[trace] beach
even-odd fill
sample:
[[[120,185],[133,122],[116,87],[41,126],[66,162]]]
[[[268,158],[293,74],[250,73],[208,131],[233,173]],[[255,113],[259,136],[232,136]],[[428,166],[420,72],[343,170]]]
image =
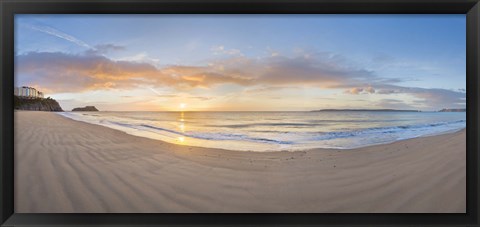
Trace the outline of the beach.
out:
[[[244,212],[368,213],[464,213],[466,209],[466,130],[453,133],[405,140],[384,144],[352,149],[315,149],[291,152],[249,152],[178,145],[132,135],[106,127],[72,120],[52,112],[16,111],[15,119],[15,213],[99,213]]]

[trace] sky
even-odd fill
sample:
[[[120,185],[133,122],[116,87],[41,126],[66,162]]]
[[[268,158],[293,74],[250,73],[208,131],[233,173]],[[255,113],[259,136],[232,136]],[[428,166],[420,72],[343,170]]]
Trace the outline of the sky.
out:
[[[466,86],[466,15],[47,15],[20,15],[15,15],[15,86],[32,86],[58,101],[64,110],[91,104],[104,111],[302,111],[337,108],[346,109],[369,108],[413,109],[427,111],[445,108],[465,108]]]

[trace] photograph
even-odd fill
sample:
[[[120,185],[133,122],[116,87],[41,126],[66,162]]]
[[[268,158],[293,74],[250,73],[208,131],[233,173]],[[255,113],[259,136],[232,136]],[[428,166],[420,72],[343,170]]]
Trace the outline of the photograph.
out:
[[[466,155],[467,31],[466,14],[14,14],[14,96],[13,105],[14,213],[467,213]]]

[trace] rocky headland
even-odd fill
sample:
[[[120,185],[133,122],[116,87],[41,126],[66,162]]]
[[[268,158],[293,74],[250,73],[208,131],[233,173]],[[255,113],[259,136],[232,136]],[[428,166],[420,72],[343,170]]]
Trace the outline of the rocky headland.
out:
[[[46,111],[61,112],[63,111],[61,107],[57,101],[56,100],[49,97],[47,98],[30,98],[24,97],[14,96],[14,109],[16,110],[20,110],[41,111]]]

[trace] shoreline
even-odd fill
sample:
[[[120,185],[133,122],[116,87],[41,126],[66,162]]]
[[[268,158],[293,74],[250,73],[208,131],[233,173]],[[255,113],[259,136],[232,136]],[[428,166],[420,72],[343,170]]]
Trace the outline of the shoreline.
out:
[[[249,152],[178,145],[152,139],[131,135],[121,131],[98,125],[73,120],[55,113],[26,111],[15,112],[15,211],[20,213],[37,212],[67,213],[72,212],[262,212],[357,212],[388,213],[392,212],[409,213],[427,212],[440,213],[465,213],[466,196],[465,162],[466,144],[465,129],[452,133],[404,140],[354,149],[326,149],[320,148],[303,151],[281,152]]]
[[[271,153],[280,152],[300,152],[321,149],[346,150],[350,150],[363,148],[367,148],[372,146],[393,144],[394,143],[407,140],[426,137],[442,135],[447,134],[458,132],[467,129],[465,127],[458,129],[453,129],[446,131],[436,133],[432,133],[415,137],[402,139],[393,140],[393,141],[382,142],[370,144],[351,147],[346,148],[334,147],[322,147],[299,149],[289,149],[267,150],[263,151],[245,150],[239,150],[229,149],[210,147],[205,146],[205,147],[175,143],[174,143],[160,139],[148,137],[149,136],[136,135],[123,130],[117,129],[102,125],[83,121],[70,118],[65,116],[60,113],[54,112],[58,115],[66,119],[87,124],[97,126],[104,127],[122,132],[127,134],[133,136],[150,139],[170,144],[184,146],[204,148],[211,149],[221,149],[230,151],[241,152],[259,152],[264,153],[273,152]],[[86,112],[90,113],[92,111],[79,111],[82,112]]]

